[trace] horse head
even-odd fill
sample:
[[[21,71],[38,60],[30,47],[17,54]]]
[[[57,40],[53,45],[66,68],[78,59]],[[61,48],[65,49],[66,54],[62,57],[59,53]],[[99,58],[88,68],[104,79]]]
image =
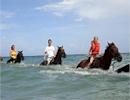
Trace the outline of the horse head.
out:
[[[66,54],[63,46],[59,47],[58,48],[58,53],[62,56],[60,57],[66,58]]]
[[[24,57],[22,52],[24,51],[18,51],[17,58],[18,59],[24,60]]]
[[[108,50],[110,54],[112,57],[113,58],[119,62],[123,61],[122,60],[122,57],[118,49],[114,43],[112,42],[113,43],[108,43]]]

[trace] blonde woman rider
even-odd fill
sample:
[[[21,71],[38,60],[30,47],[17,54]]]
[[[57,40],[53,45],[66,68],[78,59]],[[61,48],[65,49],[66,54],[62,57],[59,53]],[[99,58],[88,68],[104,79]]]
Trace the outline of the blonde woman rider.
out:
[[[9,51],[10,60],[14,62],[15,61],[17,56],[17,52],[15,48],[15,45],[12,45],[11,48],[10,53]]]

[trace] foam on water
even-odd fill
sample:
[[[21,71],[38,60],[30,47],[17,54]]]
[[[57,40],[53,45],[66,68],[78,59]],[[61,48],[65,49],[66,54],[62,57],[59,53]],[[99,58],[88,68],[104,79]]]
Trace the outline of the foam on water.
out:
[[[121,73],[119,74],[115,72],[115,69],[117,69],[121,67],[122,66],[127,65],[123,63],[124,64],[116,65],[116,67],[111,65],[109,70],[105,71],[104,71],[100,69],[86,69],[88,68],[83,69],[79,68],[77,70],[75,65],[64,65],[66,64],[62,65],[55,65],[41,66],[38,64],[26,64],[22,62],[23,63],[17,64],[7,64],[9,65],[13,67],[32,67],[43,68],[38,72],[41,73],[56,74],[72,74],[87,75],[99,75],[103,74],[112,75],[124,75],[130,77],[130,74],[128,73]],[[6,64],[5,62],[0,63],[2,64]]]
[[[110,75],[118,75],[118,73],[114,72],[115,71],[111,69],[107,71],[106,71],[99,69],[86,69],[88,68],[84,69],[77,69],[73,67],[75,66],[66,65],[62,65],[64,66],[44,66],[42,70],[39,71],[39,73],[43,74],[41,73],[45,74],[43,73],[52,74],[72,74],[87,75],[99,75],[103,74]],[[130,76],[130,74],[128,73],[123,73],[125,74],[122,73],[121,75],[125,75]]]

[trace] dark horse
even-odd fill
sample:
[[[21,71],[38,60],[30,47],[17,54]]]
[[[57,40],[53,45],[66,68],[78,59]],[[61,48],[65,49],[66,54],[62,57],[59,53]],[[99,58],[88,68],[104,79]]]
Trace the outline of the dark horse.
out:
[[[56,56],[55,56],[53,60],[52,58],[52,62],[51,60],[50,65],[53,65],[60,64],[61,66],[62,62],[62,57],[65,58],[66,56],[65,49],[64,51],[63,45],[62,47],[58,47],[58,50]],[[47,65],[47,61],[45,60],[39,65]]]
[[[18,51],[18,53],[16,59],[14,59],[10,58],[7,62],[8,63],[20,63],[22,59],[23,61],[24,59],[24,57],[22,52],[24,51]]]
[[[128,64],[116,70],[117,73],[126,72],[130,72],[130,64]]]
[[[92,64],[91,64],[89,68],[99,68],[104,70],[108,70],[112,61],[112,59],[114,59],[118,61],[119,62],[123,61],[122,60],[122,57],[118,50],[118,49],[114,43],[108,43],[108,45],[103,56],[95,58],[95,59]],[[88,62],[89,64],[90,56],[88,60],[86,60],[86,59],[81,61],[78,65],[77,68],[79,67],[83,68],[88,67]]]

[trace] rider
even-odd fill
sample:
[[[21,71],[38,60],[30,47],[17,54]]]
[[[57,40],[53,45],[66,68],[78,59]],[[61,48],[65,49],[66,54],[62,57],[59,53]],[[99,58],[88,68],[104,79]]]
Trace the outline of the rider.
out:
[[[44,60],[47,60],[47,64],[50,64],[51,60],[53,60],[55,56],[55,49],[53,45],[52,44],[52,40],[50,38],[48,41],[48,45],[45,50]]]
[[[9,53],[10,57],[12,60],[13,62],[15,60],[17,56],[17,52],[15,48],[15,45],[13,45],[12,44],[11,49]]]
[[[95,36],[93,39],[93,41],[91,41],[91,46],[89,52],[90,57],[90,61],[88,65],[89,68],[90,66],[93,62],[95,58],[96,58],[100,51],[100,44],[98,40],[98,37]]]

